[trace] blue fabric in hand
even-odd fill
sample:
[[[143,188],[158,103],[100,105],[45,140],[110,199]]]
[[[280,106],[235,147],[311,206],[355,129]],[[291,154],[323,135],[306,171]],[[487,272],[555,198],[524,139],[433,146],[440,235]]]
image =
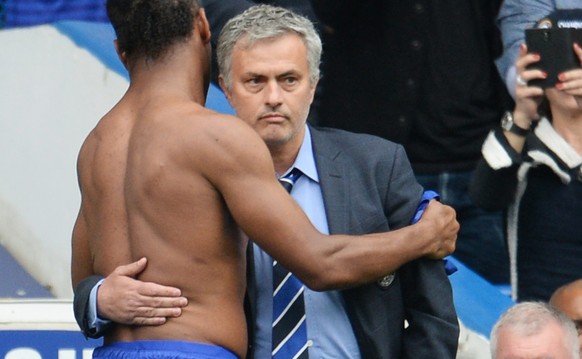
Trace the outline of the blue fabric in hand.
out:
[[[440,200],[439,194],[434,191],[428,190],[422,194],[421,201],[413,218],[412,223],[413,224],[417,223],[420,219],[425,210],[429,203],[433,199]],[[450,275],[456,272],[458,269],[453,263],[445,258],[443,259],[446,275]]]

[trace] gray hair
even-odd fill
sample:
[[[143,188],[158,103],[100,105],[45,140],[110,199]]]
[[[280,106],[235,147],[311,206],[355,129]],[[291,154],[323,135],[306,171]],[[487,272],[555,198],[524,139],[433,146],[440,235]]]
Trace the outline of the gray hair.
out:
[[[250,8],[241,14],[229,20],[222,29],[218,40],[217,53],[219,71],[227,88],[231,89],[232,54],[234,46],[244,37],[246,48],[253,46],[257,41],[276,38],[291,33],[299,35],[306,46],[310,80],[313,85],[320,77],[319,65],[321,60],[322,46],[321,40],[311,21],[284,8],[267,5],[258,5]]]
[[[570,351],[572,359],[579,359],[579,353],[580,351],[577,330],[573,322],[564,313],[544,302],[523,302],[513,306],[504,313],[493,327],[490,337],[490,347],[492,358],[495,359],[499,333],[502,328],[510,330],[521,336],[529,337],[539,333],[549,324],[553,322],[559,325],[563,330],[566,335],[563,337],[566,349]]]

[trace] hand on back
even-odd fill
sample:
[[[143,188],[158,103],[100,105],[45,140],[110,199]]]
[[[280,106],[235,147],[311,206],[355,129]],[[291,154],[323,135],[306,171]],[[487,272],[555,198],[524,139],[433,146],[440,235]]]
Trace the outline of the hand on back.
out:
[[[101,285],[98,291],[98,313],[100,317],[122,324],[137,325],[160,325],[165,323],[167,318],[181,316],[182,307],[187,305],[187,299],[181,296],[180,289],[137,280],[135,277],[145,269],[147,264],[147,259],[143,258],[130,264],[117,267],[105,280]]]

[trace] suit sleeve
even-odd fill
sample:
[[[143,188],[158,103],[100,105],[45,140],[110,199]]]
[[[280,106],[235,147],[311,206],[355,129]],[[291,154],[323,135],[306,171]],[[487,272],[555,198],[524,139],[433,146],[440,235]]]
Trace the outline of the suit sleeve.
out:
[[[405,315],[408,325],[404,332],[402,347],[403,358],[455,358],[458,344],[459,327],[453,301],[451,285],[445,272],[442,260],[418,259],[403,266],[399,271]],[[394,178],[390,185],[389,198],[397,198],[398,202],[403,201],[413,204],[414,209],[410,212],[409,205],[403,205],[392,200],[387,201],[390,207],[388,217],[393,229],[410,224],[420,200],[419,194],[403,189],[416,182],[408,161],[403,151],[398,151],[395,159]],[[404,212],[398,210],[398,207],[407,208]],[[408,193],[408,197],[401,197],[403,193]],[[393,193],[397,191],[400,195]]]
[[[74,290],[74,299],[73,303],[75,319],[86,338],[98,338],[102,336],[104,331],[98,332],[90,326],[88,316],[89,306],[89,302],[91,291],[96,284],[105,277],[96,275],[92,275],[81,281]]]
[[[401,145],[397,145],[393,156],[388,163],[392,166],[388,170],[389,176],[387,185],[387,189],[384,200],[384,214],[388,220],[389,226],[391,230],[398,229],[409,225],[413,219],[423,194],[423,188],[416,180],[411,166],[405,151]],[[376,179],[379,184],[383,179]]]
[[[441,260],[419,259],[402,267],[400,271],[400,277],[402,285],[405,314],[408,325],[404,332],[403,343],[403,358],[455,358],[458,344],[459,329],[457,317],[453,302],[452,289]]]

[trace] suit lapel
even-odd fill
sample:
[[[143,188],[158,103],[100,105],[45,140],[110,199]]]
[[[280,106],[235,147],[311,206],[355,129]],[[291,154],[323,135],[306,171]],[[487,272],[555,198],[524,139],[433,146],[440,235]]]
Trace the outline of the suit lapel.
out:
[[[340,147],[335,144],[325,133],[315,128],[310,127],[316,166],[319,176],[330,234],[347,233],[349,220],[349,184],[346,177],[345,172],[346,165],[342,159]]]

